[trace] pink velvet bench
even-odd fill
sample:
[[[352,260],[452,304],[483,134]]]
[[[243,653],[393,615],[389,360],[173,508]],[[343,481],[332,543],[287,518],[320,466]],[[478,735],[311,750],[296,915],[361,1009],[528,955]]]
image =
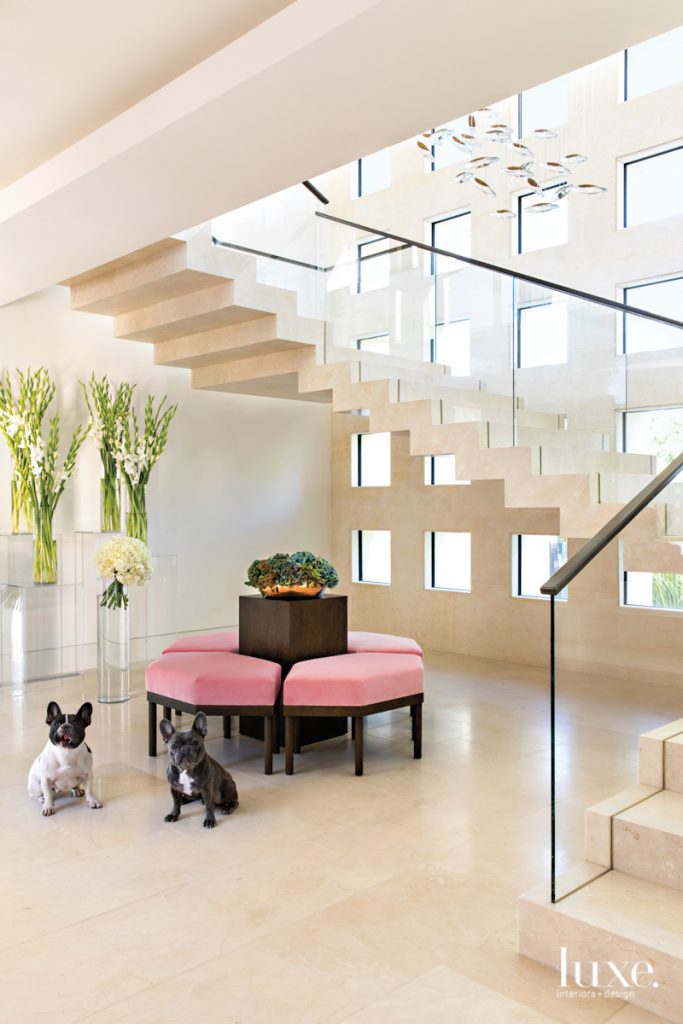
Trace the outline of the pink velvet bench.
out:
[[[364,718],[369,715],[406,706],[411,708],[414,757],[420,759],[422,744],[422,705],[424,698],[424,672],[422,658],[416,654],[368,652],[340,655],[304,661],[293,666],[286,678],[283,689],[283,708],[285,719],[286,774],[293,774],[297,721],[302,716],[349,717],[353,719],[355,743],[355,775],[363,775],[363,748]]]
[[[264,717],[264,774],[272,774],[272,759],[275,740],[275,715],[281,682],[281,668],[279,664],[262,659],[223,651],[173,651],[163,654],[148,666],[145,674],[147,697],[149,704],[149,756],[157,756],[157,705],[162,705],[165,717],[170,719],[172,710],[223,716],[223,737],[230,738],[230,715],[250,715]]]
[[[372,632],[348,631],[348,653],[389,653],[422,655],[422,650],[413,638]],[[165,648],[163,653],[196,652],[214,652],[239,653],[239,629],[232,630],[205,634],[195,634],[178,638]]]

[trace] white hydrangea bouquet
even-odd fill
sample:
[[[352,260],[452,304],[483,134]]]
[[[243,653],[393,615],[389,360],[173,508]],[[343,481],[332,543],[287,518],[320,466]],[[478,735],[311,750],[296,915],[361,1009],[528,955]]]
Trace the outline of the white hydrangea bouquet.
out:
[[[142,541],[129,537],[117,536],[101,546],[97,554],[97,563],[101,576],[105,579],[112,577],[112,582],[107,585],[101,597],[100,606],[110,608],[128,608],[128,597],[125,588],[131,585],[138,586],[146,584],[152,576],[152,565],[151,554],[147,546]]]

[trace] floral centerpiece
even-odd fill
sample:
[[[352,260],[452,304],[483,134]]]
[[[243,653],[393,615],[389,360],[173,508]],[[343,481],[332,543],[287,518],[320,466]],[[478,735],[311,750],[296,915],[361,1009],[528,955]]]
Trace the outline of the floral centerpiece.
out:
[[[97,554],[97,563],[101,576],[105,579],[111,578],[111,581],[103,591],[99,605],[110,609],[119,608],[127,608],[129,599],[125,588],[130,585],[139,586],[148,582],[152,574],[152,564],[150,551],[142,541],[128,537],[115,537],[101,546]]]
[[[264,597],[320,596],[326,588],[334,588],[339,584],[338,572],[327,560],[308,551],[299,551],[291,555],[278,553],[268,558],[253,561],[248,570],[246,584],[259,590]]]
[[[128,536],[147,542],[147,524],[146,489],[152,469],[165,449],[170,425],[178,406],[166,407],[166,396],[161,400],[156,408],[154,396],[148,396],[145,406],[143,427],[140,431],[135,409],[131,406],[129,413],[121,422],[121,428],[116,443],[114,457],[127,489],[129,500],[129,508],[126,531]]]
[[[131,385],[122,382],[114,393],[106,376],[98,381],[93,373],[88,385],[81,383],[90,416],[89,420],[90,434],[94,439],[99,449],[102,467],[100,518],[100,527],[102,532],[118,532],[121,528],[120,480],[116,458],[117,444],[123,428],[123,423],[129,415],[133,392]]]
[[[58,469],[58,456],[60,436],[60,417],[58,412],[50,419],[47,441],[43,439],[43,419],[55,393],[55,385],[46,369],[41,368],[36,371],[18,372],[20,386],[18,399],[13,405],[15,410],[6,421],[18,453],[15,465],[32,511],[34,535],[34,583],[55,583],[57,579],[57,546],[53,531],[54,514],[67,482],[74,470],[77,454],[88,433],[87,427],[80,425],[76,427],[63,465]],[[0,405],[6,418],[12,396],[12,388],[9,374],[5,374]]]

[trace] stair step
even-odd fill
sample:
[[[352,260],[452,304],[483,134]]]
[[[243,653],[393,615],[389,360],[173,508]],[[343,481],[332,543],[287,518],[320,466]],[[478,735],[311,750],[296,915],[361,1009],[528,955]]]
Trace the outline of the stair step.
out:
[[[555,904],[549,902],[549,886],[547,882],[524,894],[519,902],[520,940],[519,950],[521,954],[559,971],[561,950],[566,948],[568,963],[581,962],[583,980],[590,980],[590,964],[595,961],[599,963],[602,985],[612,981],[611,994],[643,1010],[657,1014],[676,1024],[683,1024],[683,892],[615,870],[606,873]],[[643,972],[639,975],[640,985],[625,990],[607,966],[610,961],[622,970],[626,961],[629,974],[634,964],[651,963],[653,974]]]
[[[683,794],[664,790],[614,816],[612,824],[613,869],[678,890],[683,890]]]
[[[271,314],[258,317],[254,319],[157,342],[155,346],[154,360],[156,364],[178,366],[189,368],[204,366],[295,349],[304,346],[316,346],[322,342],[324,331],[323,322],[292,316]]]
[[[664,752],[664,784],[666,789],[678,794],[683,794],[683,731],[682,733],[666,740]]]
[[[639,741],[639,780],[642,785],[652,786],[658,789],[665,789],[665,757],[671,753],[664,749],[668,742],[683,732],[683,719],[678,719],[641,735]]]
[[[113,316],[199,290],[225,281],[222,276],[191,268],[188,263],[188,250],[182,241],[172,238],[145,248],[79,277],[63,283],[71,288],[71,307],[75,310]]]

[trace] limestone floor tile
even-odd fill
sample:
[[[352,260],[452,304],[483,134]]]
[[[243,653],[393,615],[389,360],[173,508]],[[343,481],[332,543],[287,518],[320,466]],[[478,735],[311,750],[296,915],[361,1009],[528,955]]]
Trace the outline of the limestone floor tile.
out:
[[[349,1024],[452,1024],[457,1021],[485,1022],[489,1024],[553,1024],[554,1019],[516,1002],[464,976],[448,965],[441,965],[428,971],[343,1020]],[[341,1024],[341,1018],[333,1019]]]
[[[550,1020],[566,1024],[604,1024],[608,1008],[624,1024],[631,1010],[557,1000],[555,974],[516,955],[517,895],[549,876],[547,679],[544,670],[429,652],[426,658],[425,749],[421,762],[411,757],[409,718],[402,709],[368,721],[365,776],[355,778],[350,735],[311,746],[296,761],[296,775],[285,777],[283,755],[276,756],[273,776],[263,776],[261,743],[238,735],[224,741],[220,718],[209,720],[208,751],[232,771],[240,793],[240,809],[206,831],[200,802],[186,805],[177,824],[162,822],[170,806],[164,745],[155,759],[147,756],[147,712],[142,671],[135,670],[132,700],[119,706],[97,705],[94,674],[0,690],[0,721],[9,737],[0,755],[0,806],[5,824],[0,880],[3,909],[3,1024],[35,1024],[54,1014],[54,990],[35,981],[54,972],[55,949],[68,965],[58,976],[59,1016],[65,1021],[237,1024],[331,1024],[342,1021],[435,1020],[453,997],[457,1008],[444,1021],[480,1022]],[[639,733],[664,721],[673,696],[633,684],[569,675],[563,677],[558,753],[558,864],[569,867],[582,858],[584,807],[618,791],[636,763]],[[96,706],[87,738],[95,757],[96,788],[106,806],[94,812],[70,797],[60,798],[58,814],[45,819],[25,790],[27,769],[46,741],[45,708],[51,698],[73,711],[87,698]]]
[[[659,1016],[630,1005],[626,1005],[613,1019],[614,1024],[666,1024],[665,1019]]]

